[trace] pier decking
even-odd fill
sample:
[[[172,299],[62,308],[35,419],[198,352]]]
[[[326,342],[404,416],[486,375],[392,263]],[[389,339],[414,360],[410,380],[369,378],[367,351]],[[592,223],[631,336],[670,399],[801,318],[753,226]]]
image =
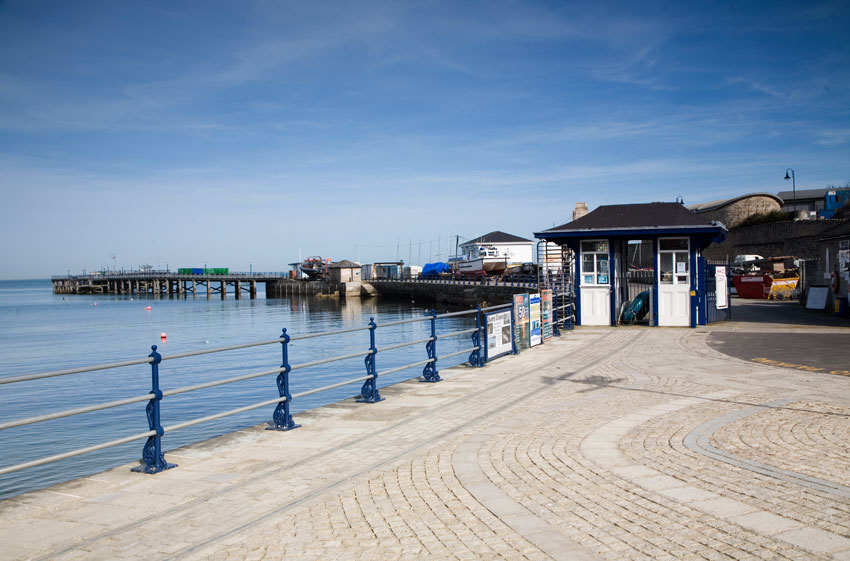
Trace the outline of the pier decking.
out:
[[[244,291],[253,299],[257,297],[257,284],[275,282],[286,278],[285,273],[235,273],[223,275],[207,274],[208,275],[181,274],[165,271],[151,272],[110,272],[81,275],[55,276],[51,278],[54,294],[177,295],[192,295],[205,294],[208,299],[217,294],[224,300],[229,288],[236,299],[240,299]]]

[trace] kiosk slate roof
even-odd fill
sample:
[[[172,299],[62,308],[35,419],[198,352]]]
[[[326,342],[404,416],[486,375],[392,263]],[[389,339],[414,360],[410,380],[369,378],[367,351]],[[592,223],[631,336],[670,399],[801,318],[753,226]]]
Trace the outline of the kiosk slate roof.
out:
[[[468,241],[461,245],[480,243],[508,243],[529,242],[533,241],[500,231],[494,231],[471,240]]]
[[[660,229],[681,227],[692,228],[713,228],[717,226],[707,219],[692,212],[679,203],[654,202],[646,203],[611,205],[603,205],[584,216],[560,226],[545,230],[541,233],[569,232],[597,230],[651,229],[656,228]]]

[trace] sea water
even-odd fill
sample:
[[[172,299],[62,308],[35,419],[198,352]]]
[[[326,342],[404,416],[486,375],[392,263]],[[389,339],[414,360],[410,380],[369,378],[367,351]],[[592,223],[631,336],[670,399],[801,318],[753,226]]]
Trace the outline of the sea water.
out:
[[[412,303],[393,300],[302,297],[266,299],[260,282],[258,299],[197,295],[174,297],[95,295],[54,295],[50,280],[0,281],[0,378],[143,358],[149,355],[153,344],[164,358],[177,353],[276,339],[284,327],[290,336],[367,326],[372,316],[378,324],[425,317],[427,310]],[[151,389],[151,364],[141,365],[0,385],[0,422],[32,417],[145,394]],[[1,468],[148,431],[144,402],[0,431]],[[251,348],[161,362],[160,385],[162,391],[281,367],[281,345],[277,343]],[[275,374],[245,381],[164,398],[161,404],[163,427],[278,397]],[[144,439],[0,477],[0,499],[139,460]],[[295,341],[289,344],[289,361],[292,365],[369,350],[369,330]],[[165,434],[162,440],[166,455],[175,448],[271,420],[273,405]],[[292,371],[289,388],[292,394],[366,375],[363,357]],[[377,347],[429,337],[429,320],[376,329]],[[360,394],[360,383],[292,400],[291,410],[297,423],[297,413]],[[424,343],[377,354],[376,369],[380,371],[427,359]],[[475,325],[472,315],[438,319],[438,332],[456,331]],[[472,347],[469,335],[439,340],[439,356]],[[422,366],[378,378],[380,387],[421,375]],[[467,361],[466,354],[439,361],[440,370]]]

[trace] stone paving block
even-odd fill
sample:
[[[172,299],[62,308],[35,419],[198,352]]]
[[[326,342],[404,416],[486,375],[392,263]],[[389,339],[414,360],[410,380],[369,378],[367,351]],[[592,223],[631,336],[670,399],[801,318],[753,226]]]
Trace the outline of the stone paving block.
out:
[[[692,501],[689,506],[718,517],[723,518],[752,512],[756,509],[745,503],[733,499],[721,497],[705,500]]]
[[[786,531],[777,535],[778,538],[808,550],[820,553],[845,550],[850,549],[850,538],[843,537],[817,528],[812,527]]]
[[[634,480],[635,483],[646,489],[653,491],[658,491],[666,489],[671,489],[684,487],[686,485],[683,481],[667,475],[658,475],[656,476],[638,478]]]
[[[684,487],[667,488],[661,489],[657,491],[658,493],[683,503],[689,504],[698,501],[704,501],[721,498],[715,493],[690,486],[682,486]]]
[[[760,511],[756,512],[728,517],[728,520],[755,532],[768,535],[776,534],[787,530],[801,527],[801,523],[767,512]]]

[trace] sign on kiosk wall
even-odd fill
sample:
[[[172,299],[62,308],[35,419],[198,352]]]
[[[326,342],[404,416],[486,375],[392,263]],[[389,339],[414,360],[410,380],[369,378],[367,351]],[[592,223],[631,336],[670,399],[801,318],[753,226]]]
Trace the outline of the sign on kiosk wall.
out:
[[[716,309],[724,309],[728,308],[728,283],[726,266],[716,266],[715,269],[716,291]]]
[[[530,332],[530,345],[533,346],[538,345],[542,343],[541,314],[541,297],[539,293],[530,294],[529,302]]]
[[[505,310],[485,314],[486,329],[487,337],[485,352],[485,362],[502,355],[507,354],[513,351],[512,337],[513,333],[512,310]]]
[[[513,309],[514,319],[514,339],[516,347],[516,351],[519,352],[530,347],[530,325],[529,294],[515,294],[513,298],[514,305]]]
[[[542,338],[544,342],[547,341],[553,337],[553,291],[550,289],[545,289],[541,291],[541,305],[542,327]]]

